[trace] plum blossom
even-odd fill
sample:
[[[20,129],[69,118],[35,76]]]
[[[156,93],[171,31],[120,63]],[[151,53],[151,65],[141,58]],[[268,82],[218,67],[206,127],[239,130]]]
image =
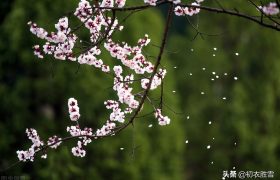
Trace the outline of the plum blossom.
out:
[[[260,8],[263,12],[264,13],[267,15],[275,15],[279,13],[279,8],[277,4],[278,3],[272,2],[271,1],[268,5],[264,6],[259,6],[259,10]]]
[[[90,143],[92,142],[91,137],[93,134],[92,129],[90,128],[85,127],[81,132],[82,137],[79,138],[82,139],[82,144],[85,146]]]
[[[114,110],[110,115],[110,120],[113,121],[117,121],[121,123],[122,123],[126,120],[124,120],[125,116],[125,113],[120,110],[122,109],[116,109],[118,110]]]
[[[156,6],[156,4],[157,0],[144,0],[144,3],[148,4],[152,6]]]
[[[73,98],[69,98],[68,101],[68,106],[69,114],[71,121],[77,121],[80,117],[79,109],[77,100]]]
[[[192,16],[198,14],[200,12],[200,8],[194,7],[185,7],[184,9],[184,13],[187,15]],[[200,6],[200,4],[195,2],[194,2],[190,5],[195,6]]]
[[[38,37],[38,38],[45,39],[47,37],[48,33],[45,29],[38,27],[36,23],[32,23],[31,21],[27,23],[29,24],[27,25],[30,25],[30,29],[31,33],[32,33]]]
[[[116,101],[112,100],[108,100],[103,103],[105,104],[107,109],[114,109],[119,108],[119,103]]]
[[[68,19],[69,18],[65,17],[58,20],[60,21],[56,24],[55,23],[55,28],[59,31],[57,32],[61,32],[68,33],[69,29],[68,28]]]
[[[96,46],[92,48],[87,52],[83,54],[81,54],[78,58],[78,62],[81,64],[86,64],[91,65],[102,70],[104,72],[108,72],[110,71],[110,67],[108,65],[104,65],[102,60],[101,59],[97,59],[96,55],[100,55],[101,51]]]
[[[111,56],[120,60],[122,64],[134,71],[137,74],[151,73],[153,71],[154,67],[152,63],[146,60],[146,58],[142,53],[142,49],[143,47],[148,45],[150,41],[147,34],[143,39],[139,39],[138,42],[138,46],[136,46],[132,47],[125,43],[121,45],[117,43],[113,42],[110,38],[105,44],[104,42],[104,47],[110,52]]]
[[[80,141],[78,141],[77,146],[72,148],[72,152],[74,156],[79,157],[84,157],[86,154],[86,152],[83,148],[82,142]]]
[[[38,135],[36,130],[32,128],[27,128],[26,131],[26,133],[28,137],[32,142],[33,143],[31,147],[27,150],[26,151],[22,150],[18,150],[17,153],[19,161],[33,161],[34,159],[35,152],[40,149],[40,147],[44,145],[44,142],[40,140],[40,139],[39,135]]]
[[[166,74],[166,70],[164,69],[159,69],[159,72],[155,74],[155,75],[152,80],[152,82],[150,88],[151,90],[156,89],[162,82],[162,78],[163,80]],[[146,78],[141,80],[141,85],[143,89],[147,89],[150,81],[150,80]]]
[[[67,127],[66,131],[67,129],[67,133],[68,131],[71,135],[72,136],[80,136],[81,134],[81,130],[79,126],[69,126],[71,127]]]
[[[47,142],[47,143],[51,148],[55,149],[62,143],[61,140],[63,140],[55,135],[51,137],[50,137]]]
[[[164,126],[170,124],[170,118],[167,116],[163,116],[161,112],[161,109],[156,109],[155,116],[158,120],[159,125]]]
[[[41,59],[43,58],[43,55],[40,49],[40,46],[38,45],[36,45],[33,47],[34,51],[34,55]]]
[[[175,15],[180,16],[186,15],[183,13],[185,13],[184,10],[184,8],[180,6],[176,6],[174,10],[175,14]]]
[[[85,0],[81,0],[79,3],[78,7],[77,7],[75,12],[74,15],[79,18],[82,22],[84,22],[89,18],[92,16],[93,12],[92,8],[89,2]]]
[[[88,144],[92,142],[91,138],[93,134],[92,129],[90,128],[85,127],[82,131],[79,126],[69,126],[71,127],[67,127],[67,132],[68,132],[74,137],[78,137],[80,139],[77,146],[72,148],[72,152],[74,156],[80,157],[84,157],[86,153],[86,152],[83,148],[88,145]]]
[[[119,8],[125,7],[124,6],[126,2],[126,0],[115,0],[115,2]]]
[[[58,23],[54,25],[57,31],[58,32],[53,32],[49,33],[45,30],[42,28],[38,27],[36,23],[30,22],[28,24],[30,27],[30,31],[39,38],[43,39],[47,41],[43,47],[43,52],[46,54],[53,54],[53,55],[56,59],[63,60],[69,59],[70,60],[75,61],[75,59],[73,56],[73,49],[77,39],[76,35],[70,33],[71,29],[68,26],[68,18],[66,17],[62,17],[64,18],[59,19]],[[38,56],[39,58],[43,58],[43,56],[39,45],[35,45],[34,48],[34,54]]]
[[[17,151],[19,161],[24,161],[22,162],[30,161],[34,161],[34,155],[35,153],[33,148],[29,148],[29,149],[25,151],[21,150]]]
[[[43,145],[44,144],[42,140],[41,142],[39,135],[38,135],[36,130],[32,128],[28,129],[27,127],[26,132],[26,133],[28,137],[32,142],[34,144],[31,146],[38,147],[39,147]]]
[[[72,148],[72,155],[79,157],[84,157],[86,153],[85,147],[95,139],[104,136],[114,135],[116,127],[121,123],[125,122],[126,116],[134,112],[140,105],[138,98],[143,96],[143,89],[146,90],[151,78],[151,90],[155,89],[161,84],[166,73],[166,69],[159,69],[157,73],[153,64],[145,55],[143,49],[152,41],[147,34],[137,40],[135,45],[130,45],[126,42],[121,42],[117,41],[112,37],[115,31],[122,31],[124,27],[120,24],[118,19],[109,13],[111,9],[116,7],[121,8],[125,6],[126,0],[103,0],[98,4],[90,5],[93,4],[86,0],[80,0],[74,14],[82,23],[81,27],[84,27],[89,33],[89,42],[84,41],[74,34],[75,30],[71,30],[68,17],[61,17],[54,26],[56,32],[49,32],[35,23],[29,22],[30,31],[39,38],[45,40],[44,44],[33,46],[34,51],[34,55],[41,59],[46,55],[50,55],[59,60],[76,61],[80,64],[85,64],[99,69],[105,73],[110,73],[111,67],[98,57],[103,53],[103,49],[110,55],[117,60],[112,67],[113,83],[113,89],[118,97],[114,100],[109,99],[104,102],[105,107],[110,111],[109,116],[104,125],[100,128],[93,131],[92,129],[87,127],[81,128],[78,121],[81,117],[77,100],[74,98],[68,98],[68,110],[70,119],[76,124],[67,126],[66,131],[71,135],[65,138],[61,138],[55,135],[49,137],[45,146],[43,141],[41,141],[35,129],[27,129],[26,132],[28,137],[33,143],[31,147],[25,151],[20,149],[17,154],[20,161],[33,161],[36,153],[44,149],[41,158],[48,158],[45,150],[49,148],[56,149],[66,139],[77,139],[77,145]],[[166,125],[170,123],[170,119],[166,116],[163,116],[160,109],[157,109],[155,115],[159,122],[159,125]],[[187,15],[186,9],[179,6],[175,7],[175,14]],[[144,2],[152,6],[156,6],[157,0],[144,0]],[[142,92],[136,92],[133,85],[137,81],[139,85],[140,90],[142,86]],[[181,0],[169,0],[175,4],[179,4]],[[193,13],[199,12],[199,8],[192,8]],[[76,43],[81,44],[81,48],[76,48]],[[198,5],[203,1],[197,0]]]
[[[136,99],[135,101],[135,97],[132,93],[132,88],[129,87],[129,84],[133,83],[134,77],[132,74],[124,77],[121,75],[122,71],[123,71],[121,66],[116,66],[115,65],[114,70],[116,76],[114,79],[114,85],[113,89],[116,91],[119,98],[119,102],[122,103],[124,103],[129,106],[129,107],[134,109],[137,108],[137,107],[139,103]],[[123,117],[123,113],[118,110],[116,110],[116,114],[114,115],[111,116],[113,117]],[[122,120],[118,118],[118,119],[122,121]]]
[[[203,0],[195,0],[197,1],[190,4],[193,6],[198,6],[196,7],[188,7],[176,6],[174,10],[175,15],[180,16],[189,15],[187,16],[192,16],[198,14],[200,12],[200,8],[197,7],[199,7],[201,2],[203,2]]]
[[[103,127],[101,128],[96,131],[96,135],[99,136],[105,136],[111,133],[112,131],[116,126],[117,125],[113,122],[107,121],[105,125],[101,126]]]

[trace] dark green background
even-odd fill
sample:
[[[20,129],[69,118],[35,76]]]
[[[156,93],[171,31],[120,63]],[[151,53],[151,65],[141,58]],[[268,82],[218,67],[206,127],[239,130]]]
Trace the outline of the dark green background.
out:
[[[169,70],[164,85],[164,95],[165,105],[163,111],[172,118],[171,125],[166,127],[159,127],[153,116],[137,119],[134,127],[130,127],[118,136],[92,142],[87,148],[86,158],[75,158],[71,153],[71,147],[75,145],[75,141],[63,143],[59,149],[49,151],[47,160],[37,159],[32,163],[22,163],[4,172],[0,175],[21,176],[32,179],[149,179],[153,180],[178,179],[221,179],[223,171],[233,169],[247,171],[274,171],[276,179],[279,178],[280,162],[280,63],[279,54],[280,37],[278,32],[260,27],[255,24],[233,17],[202,12],[197,16],[189,19],[193,24],[198,24],[201,31],[215,36],[204,35],[195,37],[196,32],[184,17],[174,17],[172,26],[162,64]],[[116,98],[111,89],[113,79],[86,65],[79,67],[77,63],[55,60],[50,57],[41,60],[33,57],[32,45],[43,42],[29,32],[27,22],[31,20],[50,31],[54,29],[54,25],[61,16],[74,9],[79,1],[23,0],[1,0],[0,5],[0,158],[0,169],[5,168],[17,160],[16,151],[30,147],[30,142],[25,134],[25,129],[32,127],[36,129],[43,140],[52,135],[67,136],[66,127],[72,124],[68,117],[67,104],[68,97],[75,97],[79,102],[81,116],[80,124],[95,129],[101,127],[109,113],[103,105],[104,100]],[[163,31],[166,7],[139,12],[126,21],[124,32],[117,34],[117,39],[127,41],[133,44],[147,33],[152,39],[151,45],[145,49],[145,54],[153,56],[157,55],[158,49]],[[241,8],[245,11],[255,13],[255,8],[247,8],[242,0],[233,2],[223,2],[224,6]],[[105,63],[117,62],[110,58],[107,54],[102,57]],[[151,94],[153,98],[157,99],[160,92],[156,91]],[[150,111],[151,107],[145,105],[143,114]],[[73,27],[79,22],[72,16]],[[220,76],[218,80],[212,74],[213,70]],[[148,124],[153,124],[153,128],[148,128]],[[236,75],[238,80],[233,80]],[[208,150],[207,145],[212,145]],[[217,51],[212,50],[216,47]],[[238,52],[239,56],[234,55]]]

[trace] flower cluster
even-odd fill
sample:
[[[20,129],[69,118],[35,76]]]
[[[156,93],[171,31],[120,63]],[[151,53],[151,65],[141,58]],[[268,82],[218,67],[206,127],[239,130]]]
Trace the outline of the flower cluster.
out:
[[[126,2],[126,0],[115,0],[115,2],[119,8],[125,7],[124,6]]]
[[[73,121],[77,121],[80,117],[79,109],[78,105],[77,100],[73,98],[69,98],[68,103],[68,107],[70,119]]]
[[[43,141],[41,141],[39,135],[38,135],[36,130],[31,128],[29,130],[27,127],[26,132],[26,133],[28,137],[32,142],[33,143],[31,147],[27,150],[25,151],[21,150],[17,151],[18,159],[21,161],[32,161],[34,160],[34,156],[36,152],[36,151],[40,149],[40,147],[44,145]]]
[[[66,131],[67,129],[67,132],[69,132],[71,136],[80,136],[81,134],[81,130],[79,126],[69,126],[71,127],[67,127]]]
[[[135,98],[133,94],[131,93],[133,88],[129,87],[129,84],[132,84],[134,80],[134,78],[133,74],[124,77],[121,75],[122,71],[123,71],[121,66],[114,66],[114,70],[115,74],[114,83],[113,89],[116,91],[119,98],[119,102],[122,103],[124,103],[129,106],[129,107],[134,109],[137,108],[138,104],[139,104],[137,100],[135,100]]]
[[[184,8],[180,6],[177,6],[174,11],[177,16],[189,15],[190,16],[197,14],[200,12],[200,8],[194,7],[186,7]],[[158,4],[156,4],[158,0],[144,0],[144,3],[148,4],[152,6],[156,6]],[[204,1],[205,0],[194,0],[197,2],[194,2],[190,5],[195,6],[200,6],[200,3]],[[171,2],[175,4],[177,4],[181,3],[181,0],[168,0]]]
[[[127,0],[103,0],[100,6],[101,7],[106,7],[111,8],[115,6],[116,4],[118,8],[121,8],[125,5],[126,1]]]
[[[101,4],[101,7],[110,7],[108,8],[114,7],[114,0],[103,0]]]
[[[96,55],[100,55],[101,51],[95,46],[85,53],[80,55],[78,58],[78,62],[81,64],[85,64],[92,65],[97,68],[99,68],[104,72],[108,72],[110,71],[110,67],[106,65],[104,65],[102,60],[100,58],[99,61],[96,57]]]
[[[114,42],[110,39],[105,43],[104,42],[104,47],[109,51],[111,56],[118,59],[122,62],[122,64],[134,71],[135,71],[136,74],[144,74],[145,72],[150,73],[153,71],[154,67],[151,62],[147,61],[145,57],[142,53],[142,49],[143,47],[148,45],[150,41],[147,34],[143,39],[139,39],[138,42],[138,46],[131,47],[126,43],[122,43],[122,45],[119,44]]]
[[[47,143],[51,148],[55,149],[61,144],[61,140],[63,140],[55,135],[51,137],[50,137],[47,142]]]
[[[156,73],[152,80],[152,82],[150,88],[151,90],[156,89],[162,82],[162,78],[163,80],[166,74],[166,70],[164,69],[159,69],[159,72]],[[150,80],[146,78],[141,80],[141,85],[143,89],[147,89],[150,81]]]
[[[162,109],[156,109],[155,116],[158,120],[159,125],[163,126],[166,125],[170,124],[170,118],[166,116],[163,116],[161,110]]]
[[[82,131],[78,125],[77,126],[73,126],[67,127],[67,132],[69,132],[71,136],[76,137],[77,135],[80,140],[79,139],[77,146],[72,148],[72,152],[74,156],[80,157],[84,157],[86,152],[84,149],[84,147],[88,145],[88,144],[92,142],[91,138],[93,134],[92,131],[92,129],[90,128],[85,127]]]
[[[112,131],[116,126],[117,125],[113,122],[107,121],[105,125],[101,126],[103,127],[101,128],[96,131],[96,135],[99,136],[105,136],[111,133]]]
[[[259,6],[259,10],[260,8],[263,12],[264,13],[267,15],[277,15],[279,12],[279,6],[278,8],[277,3],[273,2],[271,2],[266,6]]]
[[[124,6],[126,2],[126,0],[114,0],[116,1],[112,0],[103,0],[100,6],[101,7],[106,7],[110,8],[114,7],[115,4],[120,8]]]
[[[19,161],[23,161],[24,162],[29,160],[32,161],[34,160],[34,156],[35,152],[33,148],[29,148],[29,149],[25,151],[21,150],[18,150],[17,153]]]
[[[182,16],[186,15],[191,16],[198,14],[200,12],[200,8],[197,7],[199,7],[201,2],[203,2],[203,0],[196,0],[196,2],[193,2],[191,5],[196,7],[188,7],[176,6],[174,10],[175,14],[178,16]]]
[[[59,19],[58,23],[54,25],[57,31],[58,32],[54,32],[48,33],[45,29],[38,27],[36,23],[30,22],[28,24],[30,27],[30,31],[38,37],[47,41],[43,46],[43,52],[41,50],[39,45],[36,45],[32,48],[34,48],[34,54],[40,58],[43,58],[43,53],[51,55],[52,55],[57,59],[64,60],[68,59],[74,61],[76,60],[73,56],[73,52],[74,44],[76,43],[77,37],[75,34],[71,34],[70,32],[71,30],[68,26],[68,18],[66,17],[62,17],[64,18]]]
[[[115,29],[117,28],[122,31],[122,26],[118,26],[118,21],[116,18],[112,19],[112,18],[108,16],[108,17],[104,16],[104,11],[106,11],[110,9],[95,10],[94,19],[91,18],[93,13],[93,10],[88,1],[84,0],[82,0],[76,10],[74,14],[75,16],[83,22],[86,28],[90,30],[91,36],[90,41],[96,43],[96,45],[100,37],[104,34],[106,35],[104,36],[110,36]],[[114,6],[114,1],[112,0],[103,0],[99,6],[102,7],[106,7],[110,8]],[[122,7],[124,6],[126,1],[124,0],[116,0],[116,5],[117,3],[118,7]],[[106,33],[102,33],[102,29],[105,30]]]
[[[75,16],[77,17],[83,22],[87,21],[91,16],[92,16],[93,12],[92,8],[89,2],[85,0],[81,0],[78,5],[78,7],[77,7],[75,12],[74,13]]]
[[[144,3],[148,4],[152,6],[156,6],[156,4],[157,0],[144,0]]]
[[[82,142],[82,144],[85,146],[90,143],[92,142],[91,137],[93,135],[92,128],[89,128],[85,127],[81,132],[82,138],[81,136]]]
[[[86,151],[84,149],[83,145],[81,141],[78,141],[77,146],[72,148],[72,152],[74,156],[79,157],[84,157],[86,155]]]
[[[75,35],[76,29],[71,30],[67,17],[60,18],[55,26],[56,32],[47,32],[44,28],[38,27],[36,23],[29,22],[30,31],[39,38],[46,41],[43,46],[37,45],[33,47],[35,55],[39,58],[44,58],[44,55],[50,55],[59,60],[65,60],[76,61],[80,64],[86,64],[102,70],[103,72],[109,73],[111,68],[102,61],[98,56],[102,54],[101,47],[103,45],[110,55],[117,60],[120,65],[114,65],[112,75],[114,76],[113,89],[116,93],[118,98],[117,100],[106,100],[104,103],[107,109],[111,110],[110,116],[102,127],[94,132],[91,128],[86,127],[82,129],[79,125],[78,121],[81,115],[80,114],[77,100],[73,98],[68,98],[68,108],[70,119],[77,124],[69,126],[66,129],[71,136],[65,139],[78,139],[76,146],[72,148],[73,155],[79,157],[84,157],[86,153],[85,147],[92,142],[92,138],[98,138],[103,136],[114,135],[118,123],[124,123],[127,114],[131,114],[136,109],[140,106],[137,97],[142,97],[143,91],[138,92],[133,92],[133,88],[132,84],[136,82],[141,82],[141,86],[145,91],[148,89],[155,89],[161,84],[166,73],[166,69],[159,69],[157,73],[154,65],[147,59],[143,52],[143,48],[147,46],[151,41],[147,34],[138,40],[136,45],[132,46],[125,42],[114,41],[112,36],[115,31],[123,29],[112,10],[113,7],[122,8],[125,4],[127,0],[104,0],[97,4],[91,5],[89,1],[85,0],[80,0],[79,4],[74,13],[74,15],[83,23],[79,28],[84,27],[90,34],[90,44],[83,44],[84,42]],[[36,130],[32,129],[28,129],[27,133],[29,138],[33,143],[32,147],[25,151],[17,151],[18,157],[21,161],[29,160],[33,161],[35,153],[42,149],[43,143],[37,134]],[[48,138],[47,144],[44,149],[49,147],[55,149],[65,140],[55,135]],[[166,125],[170,123],[170,119],[166,116],[163,116],[160,109],[157,109],[155,115],[158,120],[160,125]],[[74,46],[79,42],[86,48],[76,54],[76,48],[74,53]],[[145,4],[156,5],[157,0],[144,0]],[[175,4],[181,3],[181,0],[169,0]],[[127,68],[131,74],[125,74],[123,67]],[[41,158],[47,158],[45,150]],[[134,79],[136,75],[140,79]],[[150,87],[147,87],[152,80]],[[198,3],[202,0],[197,0]]]
[[[125,114],[133,113],[132,112],[132,110],[138,107],[139,103],[135,98],[135,97],[132,93],[132,88],[128,86],[133,82],[134,78],[133,74],[123,77],[122,74],[123,70],[121,66],[114,66],[113,70],[115,74],[114,83],[113,89],[117,92],[118,97],[118,101],[112,100],[108,100],[104,102],[106,108],[112,110],[112,114],[111,112],[110,117],[109,123],[107,122],[108,123],[110,128],[112,124],[114,126],[116,125],[110,123],[116,121],[122,123],[124,123],[125,119]],[[123,112],[119,104],[124,104],[128,106]],[[103,129],[107,132],[107,125],[106,124]],[[104,134],[103,132],[100,134]]]
[[[40,45],[34,45],[34,53],[37,57],[42,59],[44,56],[44,54],[49,55],[53,55],[55,59],[76,61],[78,58],[78,63],[83,64],[93,65],[94,67],[99,68],[104,72],[109,72],[110,70],[109,66],[105,65],[101,59],[97,59],[96,55],[100,55],[101,51],[95,45],[91,48],[83,50],[81,54],[77,57],[74,56],[73,50],[78,38],[74,33],[71,33],[71,29],[69,28],[68,19],[67,17],[62,17],[55,26],[57,32],[48,33],[44,28],[38,27],[36,23],[29,22],[30,27],[30,31],[34,34],[39,38],[46,40],[46,42],[41,50]],[[99,45],[107,36],[111,36],[113,32],[117,29],[121,31],[123,27],[118,25],[118,21],[115,17],[114,19],[108,16],[104,16],[104,12],[106,9],[94,11],[89,2],[85,0],[81,0],[74,14],[84,25],[90,32],[90,41],[94,44]],[[111,7],[114,2],[113,0],[105,0],[99,5],[102,7]],[[125,2],[124,0],[116,0],[116,4],[120,7],[124,6]]]

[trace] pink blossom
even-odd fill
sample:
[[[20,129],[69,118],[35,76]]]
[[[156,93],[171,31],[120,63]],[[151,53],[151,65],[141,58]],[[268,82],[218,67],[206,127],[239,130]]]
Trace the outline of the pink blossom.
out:
[[[158,120],[159,125],[164,126],[170,124],[170,118],[167,116],[163,116],[161,112],[161,109],[156,109],[155,116]]]
[[[55,135],[51,137],[50,137],[47,142],[48,145],[50,145],[50,147],[56,149],[61,143],[61,138],[60,138]]]
[[[266,6],[261,7],[263,6],[258,7],[261,9],[262,9],[263,12],[267,15],[275,15],[279,13],[279,6],[278,8],[277,3],[273,2],[271,2]]]
[[[68,103],[69,115],[71,120],[73,121],[77,121],[80,117],[79,109],[77,100],[73,98],[69,98]]]
[[[120,8],[124,7],[124,6],[126,2],[126,0],[115,0],[115,2],[118,6]]]
[[[78,141],[77,146],[72,148],[72,152],[74,156],[79,157],[84,157],[86,155],[86,151],[83,149],[81,141]]]
[[[40,149],[40,147],[44,145],[44,142],[40,140],[40,139],[39,135],[38,135],[36,130],[32,128],[28,129],[27,127],[26,132],[26,133],[28,137],[32,142],[33,143],[31,147],[27,150],[26,151],[20,150],[17,151],[18,159],[21,161],[32,161],[34,160],[35,152]]]
[[[144,3],[146,3],[152,6],[156,6],[156,1],[158,0],[144,0]]]

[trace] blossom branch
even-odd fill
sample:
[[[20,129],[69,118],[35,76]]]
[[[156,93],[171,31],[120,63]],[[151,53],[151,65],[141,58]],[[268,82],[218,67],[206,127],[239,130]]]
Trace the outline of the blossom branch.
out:
[[[96,0],[93,6],[86,0],[81,0],[74,14],[82,23],[72,31],[68,24],[68,17],[61,18],[55,26],[57,32],[48,32],[44,29],[37,26],[37,24],[30,22],[30,31],[39,38],[46,40],[41,51],[40,45],[34,45],[34,53],[38,58],[42,58],[46,55],[51,55],[56,59],[63,60],[78,61],[79,64],[86,64],[102,70],[104,73],[112,75],[114,79],[113,88],[118,97],[118,100],[106,100],[104,103],[107,109],[112,111],[108,119],[104,125],[94,133],[91,128],[87,128],[81,129],[78,121],[80,117],[79,109],[77,100],[73,98],[68,99],[68,108],[71,121],[76,122],[75,126],[66,127],[71,136],[60,138],[55,135],[49,138],[45,144],[40,138],[35,129],[26,129],[27,136],[32,142],[32,146],[27,150],[17,151],[19,161],[11,166],[12,167],[22,161],[33,161],[35,156],[42,152],[42,159],[47,157],[46,151],[50,148],[56,149],[61,143],[69,140],[78,139],[77,146],[72,148],[73,155],[79,157],[84,157],[86,153],[85,146],[94,140],[117,135],[130,125],[138,118],[146,100],[150,102],[154,109],[153,113],[158,121],[159,125],[167,125],[171,122],[168,117],[162,115],[162,109],[164,105],[163,98],[164,91],[163,80],[167,70],[160,68],[172,19],[173,13],[178,16],[192,16],[198,14],[201,10],[235,16],[252,21],[266,27],[279,31],[280,29],[277,17],[272,16],[279,14],[279,3],[271,3],[266,6],[259,7],[250,0],[249,0],[257,9],[261,14],[261,18],[242,13],[237,10],[227,10],[217,1],[220,8],[209,7],[200,5],[204,0],[197,0],[190,4],[181,3],[181,0],[144,0],[145,5],[130,7],[124,7],[126,0],[103,0],[101,4]],[[123,19],[122,23],[134,13],[153,7],[158,7],[165,4],[168,4],[168,9],[166,21],[158,54],[155,58],[155,64],[149,62],[143,52],[143,48],[151,42],[148,35],[139,39],[137,45],[131,46],[124,42],[120,43],[112,39],[113,33],[117,31],[122,31],[123,27],[119,22],[116,13],[127,11],[131,13]],[[74,33],[83,26],[89,31],[91,36],[89,42],[85,41],[87,45],[78,54],[74,54],[73,51],[78,38]],[[102,43],[112,57],[118,60],[121,65],[114,66],[112,74],[109,65],[105,65],[102,59],[96,59],[101,53],[101,47]],[[160,94],[159,107],[157,108],[148,95],[150,91],[157,88],[160,85]],[[131,85],[135,82],[140,82],[142,89],[140,92],[133,92]],[[199,36],[204,34],[187,19]],[[123,75],[123,67],[127,68],[131,74]],[[268,18],[265,22],[263,17]],[[138,77],[135,80],[134,75]],[[123,123],[119,126],[117,123]]]
[[[264,22],[254,17],[254,16],[243,13],[241,13],[237,11],[232,10],[228,10],[224,8],[218,8],[198,5],[194,5],[182,3],[180,3],[176,4],[182,7],[197,8],[198,8],[205,11],[212,12],[216,13],[229,15],[234,16],[248,20],[256,23],[264,27],[272,29],[278,31],[280,31],[280,27],[278,25],[274,25],[267,23]],[[99,7],[97,8],[104,9],[109,9],[117,11],[131,11],[135,10],[144,9],[155,7],[155,6],[147,5],[143,5],[141,6],[136,6],[120,8],[115,7],[109,8],[111,7]],[[160,1],[155,5],[158,6],[160,6],[170,2],[167,0],[162,0],[164,1]],[[262,14],[264,14],[263,11]]]
[[[157,58],[156,65],[155,63],[154,69],[149,80],[149,83],[146,90],[144,92],[141,100],[138,107],[135,111],[134,114],[127,123],[122,126],[121,127],[116,133],[126,128],[129,124],[133,124],[133,122],[135,118],[139,113],[148,95],[148,93],[150,89],[152,84],[152,80],[156,74],[161,61],[162,56],[165,46],[167,38],[169,28],[171,24],[172,14],[173,9],[173,5],[174,4],[170,3],[168,11],[167,21],[165,27],[162,42],[160,48],[159,54]]]

